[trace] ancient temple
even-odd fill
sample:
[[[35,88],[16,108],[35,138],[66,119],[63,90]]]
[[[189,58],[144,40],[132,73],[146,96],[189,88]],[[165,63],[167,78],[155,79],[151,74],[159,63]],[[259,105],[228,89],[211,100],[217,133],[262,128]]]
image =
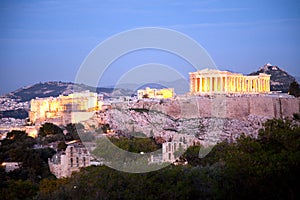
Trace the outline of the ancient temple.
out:
[[[270,75],[262,73],[258,75],[245,76],[245,75],[238,73],[234,73],[226,71],[222,71],[213,69],[204,69],[189,73],[190,79],[190,90],[191,94],[198,94],[221,93],[239,93],[243,94],[258,93],[266,93],[270,92]]]

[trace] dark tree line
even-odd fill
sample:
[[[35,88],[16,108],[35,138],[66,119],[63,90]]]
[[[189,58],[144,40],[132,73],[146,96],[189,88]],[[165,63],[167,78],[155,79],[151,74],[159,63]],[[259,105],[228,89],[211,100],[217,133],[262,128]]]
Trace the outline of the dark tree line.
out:
[[[89,167],[74,175],[71,178],[62,180],[43,180],[38,195],[38,199],[47,199],[51,197],[59,199],[299,199],[299,194],[298,190],[299,186],[300,138],[300,130],[299,126],[295,125],[289,120],[267,120],[264,129],[260,130],[258,139],[243,136],[234,143],[230,143],[225,141],[215,146],[205,158],[201,159],[198,156],[200,148],[199,146],[190,147],[180,158],[186,160],[190,163],[184,166],[177,166],[171,165],[158,171],[154,171],[149,173],[137,174],[125,173],[111,169],[107,167]]]
[[[119,172],[105,166],[97,167],[93,166],[86,168],[66,179],[56,179],[52,177],[43,176],[40,181],[31,181],[30,179],[14,178],[0,170],[1,177],[7,177],[0,181],[0,191],[2,199],[24,199],[24,197],[39,199],[299,199],[300,173],[299,169],[300,159],[300,127],[293,122],[286,120],[273,119],[266,122],[263,129],[259,130],[259,135],[256,139],[244,136],[233,143],[225,141],[215,146],[206,157],[199,159],[200,146],[192,146],[181,156],[181,160],[187,160],[190,164],[177,166],[172,165],[157,171],[139,174]],[[129,149],[133,141],[122,139],[114,143],[121,147]],[[139,152],[143,146],[148,145],[152,146],[149,150],[154,147],[151,141],[142,141],[142,146],[130,150]],[[33,145],[28,138],[28,146]],[[15,142],[7,141],[11,146]],[[22,188],[22,192],[17,192]]]
[[[299,97],[300,95],[300,89],[299,84],[295,81],[294,81],[290,84],[289,89],[289,91],[288,91],[290,95],[292,95],[296,97]]]
[[[63,129],[51,123],[44,123],[39,131],[39,135],[36,139],[29,136],[23,131],[12,131],[8,133],[6,139],[0,141],[0,199],[31,199],[36,195],[39,190],[39,183],[43,180],[54,180],[55,176],[50,173],[48,162],[48,158],[50,158],[56,153],[54,149],[50,148],[34,148],[35,144],[44,145],[52,142],[59,141],[58,150],[62,150],[66,148],[65,141],[79,139],[76,127],[83,128],[82,124],[69,124],[64,128],[67,130],[67,134],[63,134]],[[20,168],[7,173],[1,164],[5,162],[19,162],[21,166]]]

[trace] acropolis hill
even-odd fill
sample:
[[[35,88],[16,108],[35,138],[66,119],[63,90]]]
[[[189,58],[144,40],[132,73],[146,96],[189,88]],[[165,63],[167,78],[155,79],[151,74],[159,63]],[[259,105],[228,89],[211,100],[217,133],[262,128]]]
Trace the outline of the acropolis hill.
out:
[[[272,118],[277,118],[292,117],[294,113],[299,112],[300,106],[300,98],[267,96],[260,96],[233,96],[232,97],[226,96],[198,97],[194,97],[178,99],[161,103],[145,101],[138,102],[132,105],[133,108],[145,108],[150,110],[154,110],[162,112],[174,118],[193,118],[216,117],[245,120],[250,115]]]
[[[241,74],[210,69],[205,69],[190,73],[190,93],[184,96],[180,96],[173,98],[164,99],[162,94],[156,97],[161,101],[155,101],[155,94],[156,90],[138,90],[143,93],[140,97],[147,95],[153,92],[151,99],[145,98],[141,98],[137,101],[126,103],[116,103],[109,112],[110,125],[113,129],[120,130],[124,132],[133,132],[138,131],[150,135],[160,136],[166,139],[172,138],[174,134],[181,133],[193,135],[209,143],[225,139],[233,139],[239,137],[242,133],[256,137],[259,130],[267,119],[278,118],[293,118],[293,114],[300,112],[300,99],[286,94],[275,93],[275,94],[270,93],[270,75],[262,73],[250,76],[245,76]]]
[[[267,65],[257,74],[246,76],[241,74],[211,69],[205,69],[190,73],[190,91],[182,95],[176,94],[176,88],[171,87],[162,89],[148,88],[138,89],[136,97],[129,96],[133,93],[123,89],[103,88],[94,88],[83,85],[76,85],[76,88],[81,87],[78,103],[86,104],[86,94],[93,100],[93,105],[85,108],[77,107],[76,113],[80,115],[79,120],[88,127],[90,123],[98,129],[102,122],[97,119],[97,113],[92,119],[86,120],[96,112],[108,117],[102,121],[108,122],[113,131],[129,132],[142,132],[148,135],[161,136],[166,139],[176,133],[181,133],[199,135],[203,138],[216,138],[211,135],[218,134],[222,138],[237,137],[242,133],[255,136],[266,120],[274,118],[292,118],[294,113],[300,113],[300,99],[284,93],[272,91],[272,75],[266,74],[271,70],[278,72],[277,77],[284,72],[283,77],[289,77],[287,73],[277,67]],[[70,122],[75,122],[71,119],[74,109],[70,107],[70,102],[74,94],[74,83],[48,82],[22,88],[3,97],[5,106],[6,102],[25,102],[21,105],[28,105],[27,100],[34,94],[40,98],[32,100],[30,104],[30,121],[37,126],[47,121],[63,126]],[[88,89],[98,92],[83,93]],[[5,122],[5,128],[13,126]],[[296,80],[290,76],[289,81]],[[24,107],[27,113],[29,108]],[[105,106],[101,109],[102,102]],[[120,95],[115,97],[116,92]],[[98,99],[101,95],[103,99]],[[41,109],[38,105],[43,105]]]
[[[242,133],[256,137],[259,130],[267,119],[278,118],[292,118],[294,113],[299,113],[300,109],[300,98],[267,96],[228,96],[217,95],[209,97],[195,96],[184,98],[179,98],[171,100],[165,100],[160,102],[143,100],[137,102],[127,103],[118,103],[113,105],[113,109],[107,111],[110,127],[116,130],[121,130],[125,132],[142,132],[147,135],[161,136],[166,139],[177,133],[182,133],[191,135],[195,135],[209,142],[216,142],[215,139],[220,140],[239,137]]]

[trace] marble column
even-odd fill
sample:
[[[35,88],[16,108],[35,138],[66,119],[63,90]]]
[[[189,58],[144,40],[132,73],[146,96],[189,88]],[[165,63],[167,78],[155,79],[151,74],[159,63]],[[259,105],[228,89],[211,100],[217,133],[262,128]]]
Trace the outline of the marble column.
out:
[[[221,89],[219,90],[222,92],[224,92],[224,78],[225,77],[221,76],[220,85]]]
[[[262,92],[262,81],[263,80],[259,79],[259,92]]]
[[[226,75],[225,78],[224,91],[227,92],[228,90],[228,77]]]
[[[212,83],[213,85],[212,81],[212,77],[210,77],[210,92],[212,92]]]
[[[190,77],[190,92],[193,93],[194,91],[194,78]]]
[[[218,90],[218,78],[216,75],[214,78],[214,92],[217,92]]]
[[[230,77],[230,91],[233,92],[234,86],[234,82],[233,77]]]
[[[214,92],[218,91],[217,90],[217,77],[212,78],[214,79],[214,84],[213,82],[214,86]]]
[[[200,77],[200,86],[199,89],[200,87],[200,92],[202,92],[202,77]]]
[[[236,88],[237,83],[237,79],[236,81],[237,77],[235,77],[233,78],[234,82],[234,92],[238,91],[237,90],[237,86]]]
[[[240,92],[240,84],[241,86],[240,81],[240,77],[237,78],[237,84],[238,82],[237,87],[238,92]]]
[[[241,92],[244,92],[244,77],[242,77],[241,80]]]

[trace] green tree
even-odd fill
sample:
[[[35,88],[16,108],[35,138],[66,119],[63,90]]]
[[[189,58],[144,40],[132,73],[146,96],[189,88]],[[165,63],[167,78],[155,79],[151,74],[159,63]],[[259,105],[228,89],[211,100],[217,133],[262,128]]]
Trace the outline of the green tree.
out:
[[[295,96],[295,97],[299,97],[300,95],[300,89],[299,84],[295,81],[294,81],[290,84],[288,92],[290,93],[288,94]]]
[[[14,199],[18,200],[29,199],[33,199],[36,195],[38,191],[38,186],[37,184],[32,182],[29,180],[24,180],[26,181],[20,180],[9,180],[7,183],[7,187],[3,188],[0,188],[1,198],[2,199]]]
[[[257,139],[243,136],[234,143],[224,143],[215,146],[208,156],[203,159],[210,165],[218,168],[217,173],[213,175],[218,182],[213,183],[217,198],[242,199],[252,199],[263,196],[266,199],[293,199],[297,194],[297,189],[299,186],[299,182],[296,177],[300,175],[298,170],[300,157],[300,131],[299,126],[295,125],[288,120],[276,119],[266,121],[264,128],[259,131],[259,135]]]
[[[183,156],[183,155],[185,151],[182,147],[179,147],[174,153],[174,157],[177,158],[179,158],[180,161],[180,156]],[[186,159],[182,157],[181,157],[182,161],[186,161]]]
[[[62,179],[44,179],[40,182],[39,186],[38,199],[50,199],[51,193],[57,191],[65,185],[68,184],[69,180],[70,179],[64,178],[60,178]]]
[[[58,143],[57,148],[58,151],[65,151],[67,147],[67,145],[64,141],[60,141],[62,142]]]
[[[63,134],[63,130],[59,127],[58,126],[51,123],[47,123],[49,122],[45,123],[44,123],[40,129],[39,132],[39,136],[43,137],[51,135],[62,134]]]
[[[80,123],[72,124],[74,123],[71,123],[67,124],[66,128],[67,132],[66,136],[66,140],[70,141],[71,140],[80,140],[80,138],[78,132],[81,133],[85,132],[84,131],[84,126]]]
[[[201,146],[190,146],[180,157],[180,161],[183,162],[187,161],[188,163],[189,164],[195,166],[199,165],[201,160],[199,157],[199,153]]]
[[[103,124],[101,127],[103,133],[107,133],[108,130],[110,130],[110,128],[109,124]]]

